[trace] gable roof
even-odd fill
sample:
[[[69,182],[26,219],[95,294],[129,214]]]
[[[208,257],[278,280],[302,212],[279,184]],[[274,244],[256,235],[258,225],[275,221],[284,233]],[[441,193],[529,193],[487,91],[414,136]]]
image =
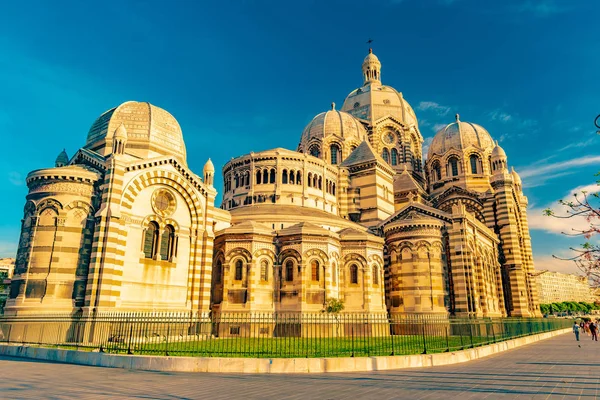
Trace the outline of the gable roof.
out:
[[[394,175],[395,172],[383,158],[376,153],[366,139],[340,164],[340,167],[349,167],[376,162],[379,166],[384,168],[386,171],[392,175]]]
[[[378,228],[382,228],[390,223],[400,219],[406,219],[409,215],[420,214],[426,217],[431,217],[447,222],[451,222],[451,214],[423,204],[414,202],[409,203],[409,204],[397,211],[385,220],[381,222],[377,225]]]
[[[426,193],[422,186],[413,178],[411,173],[407,169],[405,164],[404,170],[399,174],[394,177],[394,182],[393,186],[394,190],[394,193],[399,193],[403,192],[416,190],[424,195]]]

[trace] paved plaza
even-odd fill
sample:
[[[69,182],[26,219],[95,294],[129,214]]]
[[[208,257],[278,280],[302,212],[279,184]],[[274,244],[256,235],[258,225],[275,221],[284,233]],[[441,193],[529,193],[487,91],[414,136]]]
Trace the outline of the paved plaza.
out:
[[[38,399],[42,398],[63,399],[107,399],[111,398],[148,399],[261,399],[266,398],[289,399],[441,399],[493,399],[497,398],[556,399],[600,398],[600,342],[593,342],[584,334],[579,348],[572,334],[565,334],[554,338],[472,362],[448,366],[366,373],[303,375],[249,375],[149,372],[70,365],[11,358],[0,358],[0,374],[4,377],[0,383],[0,396],[4,399]]]

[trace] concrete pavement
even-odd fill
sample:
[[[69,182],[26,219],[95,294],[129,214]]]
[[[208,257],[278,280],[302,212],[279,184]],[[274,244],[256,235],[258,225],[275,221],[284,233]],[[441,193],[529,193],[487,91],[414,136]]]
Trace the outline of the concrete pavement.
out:
[[[589,399],[600,398],[600,342],[593,342],[584,334],[579,348],[572,334],[567,334],[471,362],[447,366],[379,372],[302,375],[275,375],[219,374],[150,372],[60,364],[4,357],[0,358],[0,397],[7,399],[38,399],[42,398],[63,399],[124,399],[264,399],[268,398],[289,399],[425,399],[494,399],[498,398],[549,399]]]

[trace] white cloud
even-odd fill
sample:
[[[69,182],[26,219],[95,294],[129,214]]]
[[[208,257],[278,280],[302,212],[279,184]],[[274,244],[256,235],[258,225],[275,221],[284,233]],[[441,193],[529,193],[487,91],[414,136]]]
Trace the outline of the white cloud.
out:
[[[420,102],[418,106],[417,107],[418,110],[425,111],[429,111],[433,112],[439,116],[444,116],[448,114],[450,110],[450,107],[441,105],[438,103],[430,101],[423,101],[425,102]]]
[[[559,172],[555,174],[552,174],[539,177],[532,177],[523,179],[524,186],[528,188],[538,187],[546,185],[550,181],[557,178],[574,174],[577,171],[562,171],[564,172]]]
[[[528,216],[529,228],[540,230],[556,234],[560,234],[564,233],[571,234],[589,229],[590,223],[586,220],[584,216],[577,216],[569,218],[559,218],[544,215],[544,209],[550,208],[554,211],[555,215],[562,216],[567,215],[569,208],[557,202],[544,207],[528,209]],[[592,184],[576,187],[564,196],[563,200],[568,201],[573,200],[576,193],[581,199],[582,192],[595,193],[600,191],[600,187],[596,183]]]
[[[506,122],[504,123],[511,121],[513,118],[513,116],[499,110],[494,110],[488,114],[491,120],[499,121],[502,122]]]
[[[563,147],[558,150],[559,152],[562,151],[574,148],[579,148],[588,146],[592,144],[598,138],[594,137],[590,137],[590,138],[586,140],[568,144],[568,145]],[[578,131],[576,130],[571,132],[574,133]]]
[[[575,274],[580,275],[581,273],[573,261],[567,261],[555,258],[555,257],[547,255],[534,255],[534,265],[536,270],[547,270],[551,271],[564,273]]]
[[[22,186],[26,183],[20,172],[12,171],[8,173],[8,179],[10,183],[16,186]]]
[[[441,123],[443,124],[434,124],[433,127],[433,131],[437,133],[440,130],[447,126],[449,124],[445,124]]]
[[[424,157],[427,157],[429,147],[433,139],[433,137],[426,137],[425,139],[424,137],[424,142],[422,148],[422,153]]]
[[[568,168],[585,166],[589,165],[600,164],[600,156],[585,156],[565,161],[561,161],[549,164],[536,164],[523,168],[519,174],[523,179],[527,178],[540,176],[558,171],[563,171]]]

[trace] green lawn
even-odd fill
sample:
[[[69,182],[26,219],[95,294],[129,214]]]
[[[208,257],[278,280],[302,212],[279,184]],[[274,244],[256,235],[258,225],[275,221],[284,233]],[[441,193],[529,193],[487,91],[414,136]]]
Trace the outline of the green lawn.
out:
[[[137,344],[119,343],[106,345],[105,351],[112,353],[123,353],[131,349],[134,354],[186,356],[241,357],[275,358],[286,357],[324,357],[377,356],[421,354],[425,349],[429,353],[460,350],[494,342],[494,338],[482,337],[455,336],[445,337],[426,337],[426,342],[424,347],[423,337],[418,335],[396,335],[384,337],[335,338],[326,338],[316,339],[291,337],[285,338],[230,338],[222,339],[214,338],[203,340]]]

